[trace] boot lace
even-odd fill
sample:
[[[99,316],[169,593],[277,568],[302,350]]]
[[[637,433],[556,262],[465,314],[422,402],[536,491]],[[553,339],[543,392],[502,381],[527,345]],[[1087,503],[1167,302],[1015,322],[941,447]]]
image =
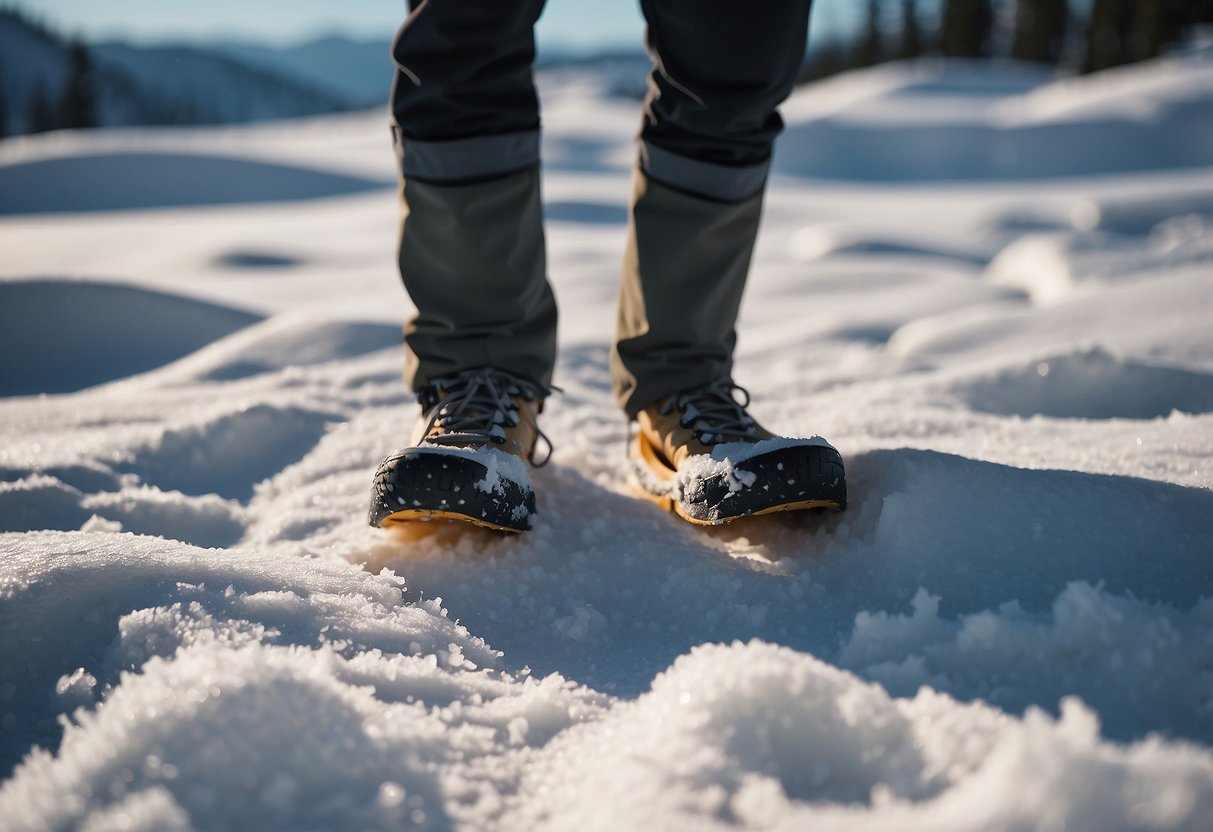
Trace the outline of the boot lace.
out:
[[[477,368],[441,378],[421,390],[419,399],[430,414],[425,430],[426,442],[438,445],[470,445],[504,444],[508,438],[505,429],[519,426],[521,417],[516,397],[528,401],[541,400],[556,389],[491,368]],[[549,438],[541,431],[528,410],[527,417],[536,432],[536,442],[529,450],[526,458],[533,467],[542,467],[550,459],[552,448]],[[546,449],[541,459],[536,453],[541,441]],[[444,431],[431,436],[430,431],[436,426]]]
[[[698,442],[710,446],[734,440],[757,440],[756,422],[748,414],[745,408],[750,404],[750,396],[747,390],[731,380],[723,380],[698,388],[673,395],[662,402],[660,409],[661,414],[667,415],[676,409],[681,413],[680,427],[694,429]]]

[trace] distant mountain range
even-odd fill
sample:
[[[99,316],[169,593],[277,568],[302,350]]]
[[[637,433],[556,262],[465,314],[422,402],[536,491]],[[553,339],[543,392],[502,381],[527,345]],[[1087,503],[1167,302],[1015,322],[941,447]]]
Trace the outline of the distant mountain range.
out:
[[[61,127],[68,86],[84,85],[93,104],[94,121],[98,126],[227,123],[312,115],[366,106],[367,97],[357,97],[339,88],[328,88],[312,83],[308,75],[243,59],[221,49],[189,46],[140,47],[119,43],[89,44],[83,72],[79,60],[72,61],[73,44],[15,12],[0,10],[0,124],[8,135]],[[390,74],[390,61],[383,57],[384,72]]]
[[[221,42],[214,45],[215,50],[247,66],[285,77],[297,79],[354,107],[382,106],[387,100],[393,71],[390,40],[359,41],[337,36],[330,36],[294,46],[277,48],[253,43]]]
[[[73,57],[73,43],[19,12],[0,9],[0,137],[65,127],[64,108],[70,108],[68,89],[83,90],[93,103],[92,125],[105,126],[230,123],[312,115],[373,107],[386,107],[393,70],[390,40],[359,41],[341,37],[326,37],[300,45],[280,48],[245,42],[223,41],[203,46],[138,46],[117,42],[87,44],[83,72],[79,47]],[[637,96],[643,93],[647,59],[640,51],[588,57],[548,55],[541,66],[591,68],[600,73],[609,94]]]

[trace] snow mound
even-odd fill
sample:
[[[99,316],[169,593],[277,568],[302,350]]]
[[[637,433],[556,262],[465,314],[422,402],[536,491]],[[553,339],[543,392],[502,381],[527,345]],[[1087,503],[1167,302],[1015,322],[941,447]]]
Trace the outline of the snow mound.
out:
[[[228,381],[295,367],[304,367],[356,357],[380,350],[401,346],[401,326],[367,321],[327,320],[283,314],[277,315],[206,347],[175,364],[154,380],[191,381]]]
[[[1142,193],[1113,195],[1088,195],[1051,205],[1021,205],[999,211],[983,223],[984,229],[996,236],[1005,236],[1012,242],[1021,234],[1034,232],[1081,231],[1100,231],[1112,236],[1144,236],[1168,222],[1198,223],[1206,227],[1213,223],[1213,195],[1198,183],[1178,181],[1166,187],[1154,187]]]
[[[1206,740],[1213,735],[1209,673],[1192,671],[1205,666],[1213,650],[1213,599],[1207,597],[1185,611],[1107,592],[1084,581],[1074,581],[1058,595],[1047,613],[1030,613],[1016,602],[953,619],[940,615],[940,599],[920,589],[911,602],[911,614],[860,612],[839,656],[838,664],[882,685],[893,695],[911,695],[923,684],[965,700],[979,699],[1015,714],[1041,702],[1057,701],[1082,687],[1084,704],[1112,717],[1104,733],[1127,739],[1126,725],[1158,724],[1160,716],[1173,725],[1185,725],[1184,735]],[[1034,697],[1023,697],[1021,685],[1026,673],[1040,673]]]
[[[89,517],[89,513],[81,505],[82,492],[54,477],[43,474],[33,474],[13,481],[0,483],[0,531],[6,532],[39,529],[73,530],[79,528]]]
[[[1213,317],[1213,292],[1209,291],[1208,271],[1197,263],[1138,275],[1147,279],[1115,280],[1098,292],[1086,293],[1035,309],[987,307],[975,307],[920,317],[899,328],[888,341],[890,351],[902,357],[940,361],[951,357],[974,361],[1027,360],[1042,355],[1098,346],[1119,355],[1157,356],[1168,363],[1213,366],[1213,329],[1207,325]]]
[[[0,537],[0,667],[5,766],[37,742],[0,788],[0,812],[15,829],[55,827],[392,829],[403,825],[427,828],[799,828],[1020,829],[1046,816],[1080,827],[1197,829],[1213,808],[1213,757],[1207,750],[1153,736],[1124,747],[1104,740],[1095,714],[1076,699],[1064,699],[1057,719],[1031,707],[1018,719],[982,703],[963,704],[926,686],[907,699],[805,653],[761,642],[697,646],[660,673],[637,701],[616,700],[553,676],[501,671],[502,656],[448,617],[440,599],[408,604],[393,573],[373,575],[339,562],[196,548],[147,538],[96,532]],[[939,619],[937,599],[919,592],[911,619],[861,615],[842,656],[861,667],[928,646],[917,666],[934,679],[1015,653],[1039,657],[1040,637],[1023,611],[1007,611],[1021,631],[996,632],[988,619]],[[1116,654],[1103,645],[1123,640],[1128,673],[1149,660],[1142,648],[1167,631],[1133,633],[1149,605],[1072,586],[1054,609],[1077,673]],[[1197,645],[1213,610],[1208,603],[1172,620],[1171,644]],[[1158,653],[1167,685],[1182,678],[1198,701],[1205,694],[1195,680],[1171,656]],[[954,640],[968,660],[949,668],[945,647]],[[886,684],[903,689],[912,679],[905,668]],[[569,626],[598,626],[591,611]]]
[[[790,253],[795,257],[807,260],[814,260],[826,257],[865,255],[893,258],[925,258],[956,261],[962,264],[984,266],[988,258],[982,252],[954,249],[949,247],[925,245],[920,241],[897,238],[886,233],[873,233],[818,223],[806,227],[795,234],[789,242]]]
[[[836,82],[810,86],[794,94],[784,109],[788,127],[775,152],[774,171],[798,177],[894,182],[1035,179],[1195,167],[1213,164],[1213,149],[1203,138],[1213,130],[1213,62],[1193,53],[1122,71],[1049,82],[1044,74],[1024,69],[1017,83],[1007,83],[1016,76],[1005,69],[975,68],[970,62],[933,60],[883,66],[850,74]]]
[[[180,543],[125,534],[44,532],[36,534],[0,536],[0,620],[5,637],[0,648],[0,676],[5,682],[0,711],[6,734],[0,762],[7,771],[33,742],[52,747],[57,741],[56,714],[93,701],[120,681],[121,672],[139,669],[151,656],[171,657],[178,648],[197,644],[204,653],[244,644],[297,645],[352,656],[371,649],[420,656],[441,654],[446,665],[493,667],[499,654],[445,618],[436,602],[420,606],[404,605],[401,583],[388,573],[376,577],[346,564],[222,550],[205,551]],[[104,728],[91,742],[111,745]],[[46,697],[62,679],[60,697]],[[159,713],[171,722],[172,707]],[[70,679],[80,667],[79,681]]]
[[[1194,107],[1207,117],[1213,107],[1213,51],[1206,47],[1176,51],[1168,58],[1087,75],[1060,79],[1031,90],[1010,106],[1004,105],[1004,117],[1023,123],[1067,120],[1074,121],[1098,121],[1111,117],[1133,120],[1151,121],[1176,108]]]
[[[965,616],[989,615],[1007,631],[1006,654],[1072,655],[1075,636],[1055,621],[1058,600],[1075,582],[1100,587],[1099,603],[1089,604],[1093,621],[1120,619],[1139,633],[1163,633],[1141,661],[1153,661],[1157,677],[1184,681],[1126,695],[1117,652],[1062,672],[1044,660],[981,665],[1000,676],[999,687],[983,687],[988,675],[965,676],[961,651],[948,672],[905,676],[962,698],[992,698],[1015,711],[1031,705],[1052,709],[1062,694],[1097,703],[1109,736],[1130,740],[1158,730],[1186,737],[1213,737],[1208,707],[1189,693],[1204,683],[1189,671],[1213,659],[1213,643],[1202,635],[1208,612],[1193,612],[1209,592],[1207,555],[1213,505],[1211,492],[1131,477],[1017,468],[947,454],[902,448],[851,454],[846,461],[852,500],[848,512],[820,517],[761,518],[747,525],[691,534],[673,527],[664,515],[559,468],[543,468],[535,477],[540,503],[536,527],[525,540],[430,536],[410,544],[379,544],[363,556],[373,569],[386,564],[445,599],[453,614],[516,661],[544,673],[554,669],[614,694],[633,695],[644,690],[655,674],[698,643],[756,639],[777,642],[835,663],[861,614],[902,616],[920,588],[940,599],[937,618],[952,627]],[[907,641],[892,643],[889,654],[933,656],[931,645],[956,643],[949,633],[905,628]],[[893,678],[882,657],[854,665],[873,678]]]
[[[0,281],[0,353],[6,357],[0,368],[0,396],[69,392],[156,368],[261,319],[246,311],[172,294],[120,284],[49,279]]]
[[[40,466],[36,469],[13,467],[0,467],[0,482],[15,482],[36,473],[47,475],[82,491],[112,491],[120,488],[120,478],[98,462],[91,461],[84,463]]]
[[[0,482],[0,531],[70,530],[96,528],[162,536],[204,546],[225,546],[235,544],[245,532],[239,505],[211,494],[190,497],[177,492],[164,492],[149,486],[124,487],[119,490],[89,494],[50,475],[38,472],[11,482]]]
[[[1117,199],[1088,200],[1080,201],[1072,211],[1080,228],[1093,229],[1119,234],[1145,235],[1157,229],[1165,222],[1194,217],[1198,231],[1201,224],[1206,228],[1213,224],[1213,195],[1206,187],[1195,191],[1180,191]],[[1185,223],[1194,221],[1189,218]]]
[[[165,430],[156,438],[128,452],[117,466],[123,471],[137,474],[141,480],[165,490],[177,490],[190,495],[216,494],[223,497],[245,501],[252,496],[255,484],[302,458],[319,441],[336,416],[295,406],[281,407],[260,404],[234,411],[224,410],[201,420],[193,420]]]
[[[113,211],[312,199],[358,193],[384,187],[382,182],[339,173],[240,158],[185,154],[118,151],[104,154],[85,154],[0,164],[0,215],[101,211]]]
[[[1192,214],[1161,221],[1147,239],[1096,232],[1030,234],[1020,237],[999,252],[986,269],[985,278],[996,285],[1020,288],[1037,304],[1051,304],[1105,284],[1128,281],[1165,269],[1196,268],[1213,269],[1213,226],[1198,214]]]
[[[1100,740],[1098,718],[1077,700],[1066,700],[1056,721],[1036,709],[1016,721],[984,705],[962,705],[925,687],[913,699],[898,699],[810,656],[761,642],[700,646],[675,662],[635,703],[620,703],[602,720],[571,729],[550,745],[524,778],[517,814],[507,817],[506,827],[603,830],[623,828],[704,829],[806,829],[1012,830],[1037,827],[1042,807],[1059,827],[1088,829],[1141,828],[1198,829],[1213,813],[1213,755],[1194,747],[1151,739],[1123,748]]]
[[[885,585],[868,596],[874,608],[890,609],[906,601],[908,587],[920,586],[943,598],[943,610],[950,615],[984,611],[1014,600],[1033,613],[1047,610],[1071,581],[1101,582],[1107,591],[1187,609],[1209,592],[1207,546],[1213,515],[1213,492],[1130,477],[1089,474],[1071,471],[1021,469],[929,451],[898,449],[858,454],[847,469],[856,486],[852,507],[840,521],[865,536],[861,552],[834,563],[819,563],[817,580],[845,580],[849,590],[857,591],[863,581],[878,581]]]
[[[1052,80],[1052,72],[1030,64],[1004,64],[996,66],[984,61],[960,60],[919,60],[910,62],[888,62],[872,67],[840,74],[798,88],[780,110],[787,121],[800,122],[834,116],[869,122],[936,119],[943,114],[950,121],[968,118],[987,109],[980,103],[1000,100],[1028,92]],[[909,102],[910,107],[901,107],[902,101]]]
[[[991,307],[1018,309],[1024,306],[1022,292],[978,279],[974,267],[940,262],[913,264],[901,260],[895,264],[854,259],[847,262],[792,263],[781,282],[767,288],[758,280],[753,291],[761,300],[749,306],[744,358],[752,357],[755,349],[764,360],[754,368],[759,374],[766,361],[786,361],[794,354],[806,366],[795,383],[815,382],[822,374],[836,372],[829,361],[814,360],[811,356],[820,349],[821,339],[882,344],[904,326],[928,316],[941,315],[950,310],[965,312]],[[787,314],[786,309],[794,302],[811,300],[814,309],[830,309],[830,314]],[[802,414],[787,428],[799,434],[804,431]],[[791,236],[799,240],[812,229],[805,227]],[[806,350],[805,340],[816,342]]]
[[[1213,375],[1122,360],[1098,347],[1083,351],[1046,357],[952,386],[953,390],[973,409],[982,412],[1026,417],[1041,415],[1059,418],[1111,419],[1148,419],[1166,417],[1174,411],[1191,414],[1213,412]]]
[[[175,491],[165,492],[152,486],[125,487],[121,492],[91,495],[81,501],[81,505],[92,516],[118,526],[117,530],[143,535],[156,535],[205,547],[221,547],[235,545],[244,534],[243,512],[239,504],[212,494],[189,496]]]
[[[0,649],[6,770],[32,741],[59,751],[34,750],[0,789],[0,815],[18,829],[100,824],[125,816],[122,828],[160,829],[172,824],[246,828],[390,829],[406,825],[444,828],[461,809],[471,820],[494,815],[519,759],[566,727],[597,714],[607,700],[554,676],[539,681],[494,670],[500,655],[447,618],[439,599],[412,606],[402,601],[402,583],[388,572],[375,577],[347,564],[237,552],[209,551],[128,535],[45,534],[26,538],[0,537],[0,619],[7,637]],[[55,714],[68,711],[60,745]],[[24,646],[35,638],[41,647],[29,658]],[[59,691],[48,703],[46,689]]]

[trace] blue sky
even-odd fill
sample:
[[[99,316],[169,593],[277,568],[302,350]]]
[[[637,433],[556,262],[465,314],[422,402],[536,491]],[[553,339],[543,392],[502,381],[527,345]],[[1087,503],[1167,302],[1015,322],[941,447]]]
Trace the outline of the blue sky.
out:
[[[317,35],[337,32],[357,37],[390,37],[406,14],[404,0],[228,0],[40,0],[16,3],[60,32],[92,40],[112,38],[147,43],[171,41],[201,41],[219,38],[238,38],[278,44],[297,42]],[[540,48],[578,49],[589,51],[620,46],[641,46],[643,24],[636,0],[549,0],[538,30]],[[851,0],[818,0],[812,21],[818,37],[851,23],[862,5]]]

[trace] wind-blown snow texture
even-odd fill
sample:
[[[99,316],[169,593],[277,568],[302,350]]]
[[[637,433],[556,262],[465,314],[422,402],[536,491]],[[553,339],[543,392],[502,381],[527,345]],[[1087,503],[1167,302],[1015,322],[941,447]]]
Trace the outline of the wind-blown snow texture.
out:
[[[1056,84],[1024,70],[919,64],[852,74],[794,96],[743,317],[737,371],[764,423],[791,435],[824,435],[847,456],[851,506],[844,515],[780,515],[708,531],[683,524],[625,492],[624,423],[610,402],[607,363],[637,105],[603,97],[601,79],[571,72],[543,77],[552,276],[562,303],[560,395],[542,414],[557,455],[533,476],[539,511],[529,535],[507,538],[438,524],[390,536],[364,526],[372,470],[410,432],[415,404],[400,382],[399,323],[409,310],[391,267],[396,208],[391,189],[316,191],[316,178],[382,181],[392,168],[379,114],[235,129],[49,136],[0,145],[0,181],[54,184],[90,159],[89,205],[62,205],[62,195],[6,193],[0,226],[0,438],[0,825],[7,829],[906,829],[1209,829],[1213,824],[1213,161],[1210,55],[1200,50],[1141,67]],[[168,152],[245,173],[225,203],[218,183],[196,203],[159,178],[152,193],[133,192],[127,174],[141,154],[160,165]]]

